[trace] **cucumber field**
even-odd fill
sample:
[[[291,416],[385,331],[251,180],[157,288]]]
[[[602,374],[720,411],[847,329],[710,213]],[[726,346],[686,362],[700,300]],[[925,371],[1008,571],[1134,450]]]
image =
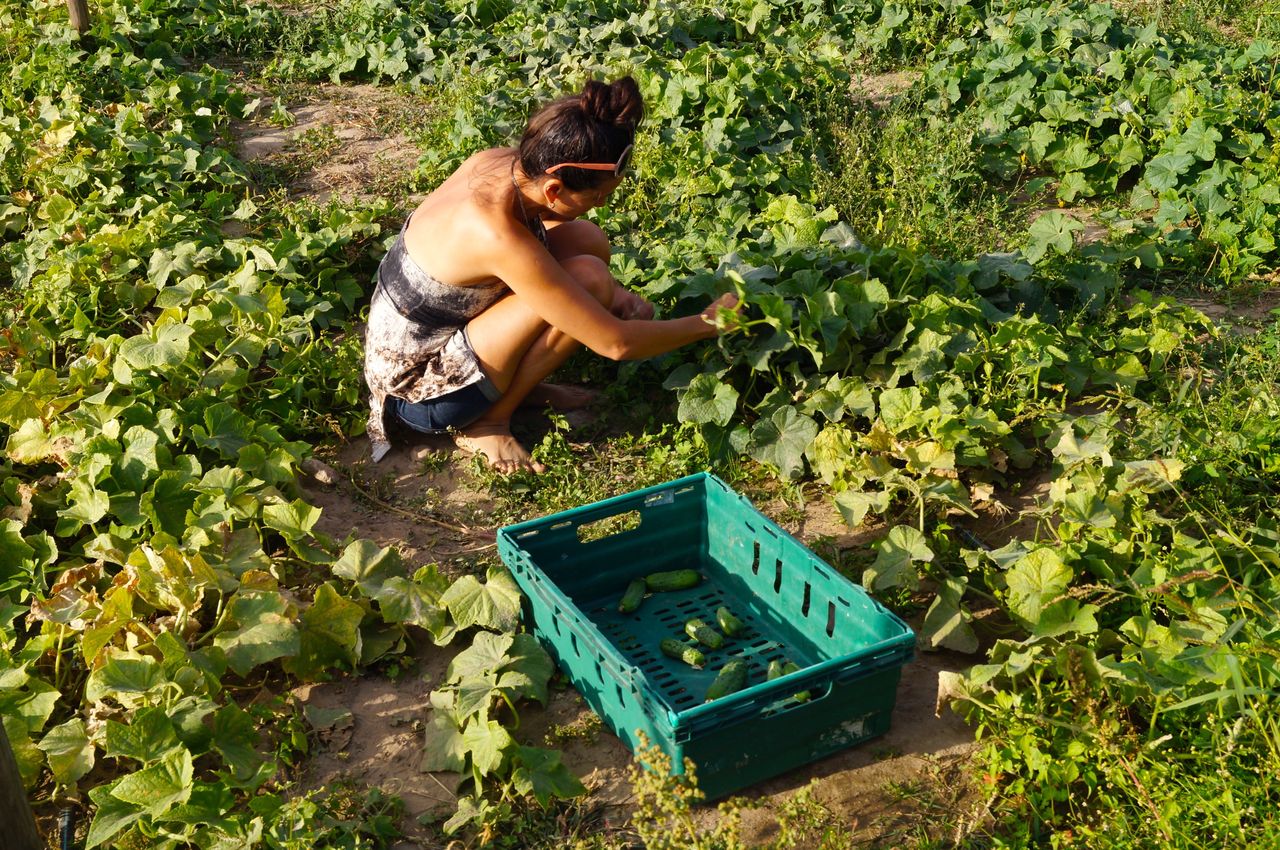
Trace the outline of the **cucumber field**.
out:
[[[18,777],[43,847],[316,850],[891,848],[1276,848],[1280,840],[1280,0],[90,0],[87,32],[72,29],[64,0],[0,0],[0,687],[0,780]],[[887,732],[709,801],[656,745],[632,752],[584,700],[581,682],[540,643],[499,529],[705,472],[717,477],[914,632]],[[499,474],[444,435],[401,438],[384,461],[371,461],[363,338],[379,262],[414,208],[475,152],[512,145],[539,104],[627,74],[638,82],[645,106],[628,178],[590,217],[611,241],[610,273],[668,317],[691,315],[730,292],[741,314],[721,336],[642,361],[575,354],[553,379],[600,392],[587,410],[522,409],[513,432],[547,471]],[[696,669],[721,697],[764,681],[715,650],[757,637],[750,611],[718,600],[652,652]],[[628,614],[702,581],[687,569],[606,592]],[[763,565],[758,541],[750,570],[779,593],[784,556]],[[823,689],[805,686],[785,709],[825,711]],[[806,673],[777,650],[768,678]],[[832,638],[837,606],[814,602]]]

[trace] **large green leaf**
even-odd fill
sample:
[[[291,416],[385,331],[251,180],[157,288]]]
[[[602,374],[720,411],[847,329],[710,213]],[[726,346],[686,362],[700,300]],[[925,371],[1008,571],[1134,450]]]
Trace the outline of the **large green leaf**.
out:
[[[466,718],[476,715],[483,721],[488,719],[488,713],[491,701],[498,693],[498,674],[491,672],[466,676],[457,685],[455,708],[458,716]]]
[[[509,661],[508,650],[511,649],[516,636],[508,633],[502,634],[483,631],[476,633],[471,646],[456,655],[446,669],[445,682],[453,684],[469,678],[497,672]]]
[[[177,366],[185,360],[190,350],[189,340],[195,329],[185,324],[169,322],[155,325],[147,332],[127,339],[120,346],[119,355],[132,368],[142,370],[160,370]]]
[[[97,786],[89,791],[89,797],[96,809],[86,839],[86,850],[100,846],[112,838],[123,829],[131,825],[143,816],[144,811],[139,807],[117,798],[113,795],[114,790],[123,780],[123,778],[110,784]]]
[[[876,410],[875,400],[868,385],[860,377],[844,377],[833,375],[824,386],[805,400],[800,408],[802,412],[810,415],[821,413],[829,422],[837,422],[843,419],[847,414],[865,417],[869,420],[874,418]]]
[[[979,643],[970,623],[971,616],[961,601],[967,585],[967,578],[947,576],[926,613],[921,629],[922,635],[930,646],[945,648],[967,653],[977,652]]]
[[[919,424],[921,410],[924,406],[923,397],[920,389],[916,387],[886,389],[879,396],[880,419],[892,434],[900,434]]]
[[[1033,629],[1039,621],[1045,608],[1064,594],[1073,576],[1072,570],[1052,548],[1042,547],[1027,553],[1007,572],[1008,602],[1011,612]]]
[[[1083,604],[1077,600],[1068,598],[1058,600],[1047,605],[1041,610],[1031,632],[1038,637],[1053,637],[1072,632],[1091,634],[1098,632],[1098,625],[1095,615],[1099,610],[1098,606],[1091,604]]]
[[[1061,254],[1069,253],[1074,245],[1074,233],[1084,229],[1084,224],[1061,211],[1053,210],[1040,215],[1029,228],[1029,240],[1024,250],[1026,256],[1032,263],[1039,262],[1050,248]]]
[[[49,730],[37,746],[45,753],[51,772],[59,784],[69,785],[74,784],[93,767],[95,759],[95,747],[88,737],[84,723],[80,718],[75,718]]]
[[[24,525],[16,519],[0,519],[0,584],[6,579],[34,569],[34,560],[35,550],[22,536]]]
[[[141,808],[153,817],[161,817],[170,807],[187,800],[191,790],[193,770],[191,753],[184,748],[172,753],[159,762],[136,772],[128,774],[115,785],[111,793],[117,799]]]
[[[213,449],[226,460],[235,460],[240,450],[249,444],[253,431],[253,421],[247,416],[227,403],[217,403],[204,410],[203,427],[197,425],[192,428],[192,436],[197,445],[203,448]]]
[[[377,595],[386,581],[395,576],[403,576],[405,571],[399,553],[393,547],[382,547],[370,540],[361,538],[349,543],[332,567],[334,574],[355,583],[366,596],[372,598]]]
[[[532,634],[522,633],[515,635],[507,652],[507,659],[501,668],[502,674],[498,684],[514,700],[518,697],[534,699],[545,705],[548,698],[548,683],[554,671],[554,664],[549,654]]]
[[[465,769],[465,761],[468,749],[461,731],[451,719],[439,713],[433,712],[426,721],[424,730],[425,744],[420,770],[426,772],[446,771],[461,772]]]
[[[1150,160],[1144,172],[1144,180],[1147,185],[1157,192],[1175,187],[1180,181],[1182,176],[1196,161],[1190,153],[1174,153],[1159,155]]]
[[[915,565],[919,562],[931,562],[934,556],[923,534],[913,526],[896,526],[877,544],[878,554],[873,564],[864,571],[863,585],[875,591],[898,586],[914,587],[919,583]]]
[[[481,721],[474,718],[465,725],[462,735],[463,742],[470,756],[473,767],[482,775],[494,773],[501,766],[506,750],[514,745],[514,741],[508,732],[499,722],[491,720]]]
[[[868,513],[873,511],[878,514],[884,513],[888,508],[892,499],[892,493],[888,491],[869,491],[847,490],[835,495],[835,502],[845,523],[852,528],[860,526]]]
[[[212,729],[212,747],[227,766],[229,773],[225,778],[230,786],[239,789],[254,790],[274,772],[274,764],[268,761],[256,748],[259,737],[256,720],[237,705],[232,704],[221,707],[213,716]]]
[[[793,479],[799,476],[803,470],[803,459],[805,452],[818,434],[818,427],[813,419],[800,413],[790,405],[776,409],[770,417],[760,419],[751,430],[748,451],[754,458],[777,468],[783,477]]]
[[[67,506],[59,511],[59,516],[77,523],[65,529],[68,533],[73,528],[78,528],[80,524],[94,524],[106,515],[110,506],[110,498],[108,493],[98,488],[90,481],[77,476],[71,480],[67,497]],[[65,531],[60,527],[60,532]]]
[[[165,684],[166,680],[159,664],[154,658],[130,652],[121,652],[112,656],[100,667],[91,673],[86,685],[86,699],[90,702],[98,702],[109,696],[131,707],[137,698]]]
[[[385,622],[417,626],[428,631],[437,645],[447,644],[456,632],[456,627],[445,610],[439,603],[443,594],[448,588],[448,579],[438,573],[434,566],[420,568],[412,580],[399,576],[388,579],[380,589],[375,597]]]
[[[358,666],[361,652],[360,625],[366,610],[356,602],[343,598],[330,583],[326,582],[316,590],[313,602],[300,616],[299,647],[296,655],[285,660],[284,667],[289,673],[304,679],[313,679],[337,669],[353,670]]]
[[[280,593],[275,591],[241,591],[231,601],[228,613],[232,628],[215,637],[214,644],[225,652],[228,667],[239,675],[245,675],[254,667],[278,658],[297,654],[300,647],[298,629],[288,603]]]
[[[263,508],[262,517],[265,525],[280,532],[286,539],[292,541],[309,535],[321,515],[321,510],[308,504],[300,498],[290,503],[269,505]]]
[[[31,739],[27,724],[20,718],[3,713],[0,718],[4,731],[18,768],[23,783],[26,788],[33,788],[39,779],[44,762],[44,756],[42,752]]]
[[[161,758],[179,745],[177,734],[166,710],[161,707],[149,707],[135,712],[127,725],[110,719],[106,723],[104,751],[106,755],[118,758],[125,757],[148,763]]]
[[[126,586],[116,586],[105,594],[98,616],[92,625],[83,632],[81,643],[81,649],[85,662],[92,665],[101,651],[114,639],[117,634],[133,620],[133,602],[135,595],[132,589]]]
[[[678,416],[681,421],[700,424],[713,423],[724,426],[730,423],[737,409],[738,391],[720,376],[710,373],[703,373],[695,376],[680,396]]]
[[[474,626],[501,631],[512,631],[517,625],[522,597],[518,587],[508,571],[498,565],[489,568],[486,582],[482,584],[475,576],[466,575],[456,580],[440,598],[440,604],[448,610],[458,628],[463,629]]]
[[[547,805],[552,798],[567,798],[585,794],[586,790],[582,783],[562,762],[560,752],[542,748],[518,746],[515,751],[515,767],[512,773],[511,781],[517,792],[523,794],[532,794],[541,805]]]
[[[187,516],[195,501],[197,494],[191,488],[191,479],[186,473],[178,470],[166,470],[160,474],[151,490],[142,496],[140,508],[143,514],[149,518],[157,530],[165,532],[179,539],[187,527]]]

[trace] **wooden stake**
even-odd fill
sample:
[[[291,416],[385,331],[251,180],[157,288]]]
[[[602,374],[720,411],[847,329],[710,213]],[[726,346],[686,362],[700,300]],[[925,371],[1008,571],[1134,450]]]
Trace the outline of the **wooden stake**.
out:
[[[0,822],[4,835],[4,846],[19,850],[42,850],[45,846],[38,834],[18,767],[2,724],[0,724]]]
[[[89,12],[87,4],[87,0],[67,0],[68,7],[71,25],[75,28],[78,33],[82,35],[88,31],[91,24]]]

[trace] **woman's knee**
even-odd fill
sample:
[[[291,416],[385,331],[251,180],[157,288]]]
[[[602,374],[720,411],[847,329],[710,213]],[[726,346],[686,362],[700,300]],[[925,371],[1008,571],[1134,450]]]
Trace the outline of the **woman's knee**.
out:
[[[616,286],[615,282],[606,263],[597,256],[588,254],[570,257],[563,261],[562,265],[571,276],[598,301],[607,308],[612,307]]]
[[[552,246],[553,254],[560,258],[568,258],[580,255],[590,255],[598,258],[607,264],[611,257],[611,248],[608,238],[600,227],[593,222],[582,220],[575,220],[557,226],[551,229],[548,236]]]

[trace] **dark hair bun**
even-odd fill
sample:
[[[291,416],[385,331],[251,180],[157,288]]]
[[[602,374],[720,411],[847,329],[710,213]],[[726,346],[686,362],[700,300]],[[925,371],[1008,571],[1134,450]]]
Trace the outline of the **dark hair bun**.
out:
[[[643,116],[643,103],[638,84],[631,76],[625,76],[610,84],[594,80],[587,83],[581,95],[581,106],[586,115],[603,124],[631,128],[635,128]]]

